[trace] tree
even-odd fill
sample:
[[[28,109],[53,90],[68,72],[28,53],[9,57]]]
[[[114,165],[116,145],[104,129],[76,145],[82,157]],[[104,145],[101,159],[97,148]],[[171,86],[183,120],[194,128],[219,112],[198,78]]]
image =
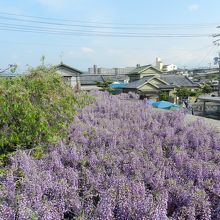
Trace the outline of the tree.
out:
[[[190,91],[192,90],[185,87],[181,87],[183,88],[178,88],[176,91],[176,95],[181,98],[188,98],[191,94],[192,91]]]
[[[113,90],[111,87],[112,81],[107,81],[109,80],[102,82],[96,82],[97,87],[100,87],[101,88],[100,91],[105,91],[112,92]]]
[[[159,99],[161,100],[168,101],[169,99],[169,91],[161,91],[159,95]]]
[[[195,97],[197,97],[201,95],[202,94],[202,90],[200,89],[196,89],[193,91],[191,91],[190,96]]]
[[[211,93],[213,90],[209,84],[205,84],[202,88],[202,93],[208,94],[206,93]]]
[[[60,75],[56,72],[56,68],[41,66],[40,67],[28,70],[27,74],[10,79],[4,78],[0,80],[0,104],[1,108],[0,115],[0,167],[1,165],[1,157],[9,154],[19,149],[31,149],[40,146],[45,146],[50,143],[53,143],[62,139],[67,135],[67,130],[70,124],[73,120],[77,110],[90,103],[90,96],[83,93],[81,94],[75,94],[70,86],[66,84]]]

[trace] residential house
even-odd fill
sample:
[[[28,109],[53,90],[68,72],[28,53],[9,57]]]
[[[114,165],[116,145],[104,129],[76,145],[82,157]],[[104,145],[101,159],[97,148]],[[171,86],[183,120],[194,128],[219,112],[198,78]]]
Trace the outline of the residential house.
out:
[[[132,71],[128,73],[129,78],[129,82],[133,82],[134,81],[139,80],[144,77],[146,76],[153,75],[158,76],[163,73],[162,72],[156,68],[151,65],[148,65],[144,66],[139,66]]]
[[[170,102],[171,101],[176,101],[175,92],[175,88],[186,87],[192,89],[192,90],[199,87],[199,85],[191,81],[188,77],[181,75],[169,74],[165,74],[160,71],[156,68],[150,65],[139,67],[132,71],[129,75],[129,84],[123,88],[123,92],[128,92],[130,91],[138,93],[143,96],[154,99],[158,99],[161,93],[164,92],[168,94]]]
[[[145,76],[138,80],[134,81],[130,83],[126,86],[123,89],[124,92],[129,92],[129,91],[133,92],[138,93],[141,95],[143,95],[148,98],[154,99],[158,99],[160,94],[162,91],[170,93],[169,92],[173,90],[174,90],[175,87],[172,85],[161,79],[160,78],[160,77],[153,75],[148,75],[150,76]]]
[[[76,89],[80,89],[80,76],[82,73],[83,72],[75,68],[69,66],[63,63],[59,64],[56,68],[57,68],[57,72],[61,74],[65,81],[69,84],[74,88]]]

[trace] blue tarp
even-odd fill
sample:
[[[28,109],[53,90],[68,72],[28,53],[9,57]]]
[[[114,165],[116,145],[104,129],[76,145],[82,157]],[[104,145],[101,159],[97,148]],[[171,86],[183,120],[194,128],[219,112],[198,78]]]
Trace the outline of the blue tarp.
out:
[[[152,103],[153,106],[157,108],[166,109],[178,109],[179,107],[179,106],[173,103],[165,101],[160,101]]]
[[[129,84],[124,84],[120,83],[122,84],[111,84],[111,88],[114,89],[121,89],[128,85]]]

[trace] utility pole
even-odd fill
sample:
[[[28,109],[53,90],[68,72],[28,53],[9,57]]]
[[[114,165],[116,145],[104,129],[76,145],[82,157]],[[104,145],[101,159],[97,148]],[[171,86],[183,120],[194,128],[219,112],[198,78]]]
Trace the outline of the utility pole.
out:
[[[214,63],[215,65],[218,64],[218,73],[219,71],[218,76],[219,74],[218,79],[218,97],[220,97],[220,53],[219,51],[218,55],[219,56],[214,58]],[[220,39],[216,39],[218,40],[213,41],[214,45],[220,46],[220,42],[219,44]],[[219,37],[220,35],[220,34],[214,34],[213,37]],[[220,28],[220,26],[217,26],[217,28]]]
[[[219,74],[218,87],[218,97],[220,97],[220,53],[218,53],[218,62]]]
[[[220,53],[218,53],[218,57],[215,57],[214,60],[214,65],[218,64],[218,95],[220,98]]]

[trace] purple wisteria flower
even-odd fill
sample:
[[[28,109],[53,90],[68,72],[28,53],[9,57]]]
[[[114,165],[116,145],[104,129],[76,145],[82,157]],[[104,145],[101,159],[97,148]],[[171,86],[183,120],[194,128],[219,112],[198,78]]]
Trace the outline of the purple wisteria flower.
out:
[[[7,220],[39,220],[80,220],[169,220],[178,220],[182,219],[197,220],[215,220],[220,218],[220,142],[219,137],[212,128],[208,127],[203,121],[186,122],[184,112],[157,112],[143,102],[137,100],[137,96],[127,95],[112,96],[107,93],[96,93],[96,102],[80,111],[71,126],[68,138],[59,144],[48,149],[47,155],[41,159],[34,159],[26,152],[19,151],[12,159],[8,174],[0,178],[0,220]]]

